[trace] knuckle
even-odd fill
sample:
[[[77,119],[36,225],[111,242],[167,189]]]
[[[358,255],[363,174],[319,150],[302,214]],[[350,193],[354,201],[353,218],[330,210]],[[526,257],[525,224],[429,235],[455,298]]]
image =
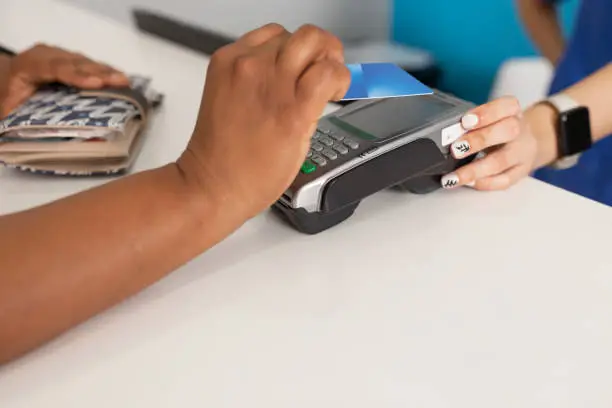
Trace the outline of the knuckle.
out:
[[[330,33],[326,33],[327,42],[326,43],[329,48],[335,53],[343,57],[344,55],[344,47],[342,42],[339,38],[334,35]]]
[[[504,118],[518,115],[521,111],[519,102],[515,97],[509,96],[502,96],[482,106],[480,110],[480,114],[485,122],[495,122],[502,118]]]
[[[98,62],[93,60],[89,58],[85,55],[81,53],[70,53],[66,55],[66,59],[70,58],[71,59],[76,63],[87,64],[96,65],[100,64]]]
[[[252,56],[239,56],[234,61],[234,71],[238,77],[252,77],[257,75],[260,69],[260,65],[258,59]]]
[[[482,178],[490,176],[496,172],[497,164],[496,158],[492,156],[489,156],[475,163],[474,163],[476,168],[475,173],[475,178]]]
[[[320,28],[312,24],[304,24],[298,29],[297,33],[298,33],[306,39],[309,40],[316,40],[320,38],[320,37],[324,35],[324,31]]]
[[[489,177],[499,172],[498,167],[499,163],[497,161],[494,157],[489,156],[482,160],[477,163],[477,171],[476,178],[483,179],[481,178]]]
[[[514,108],[516,114],[518,114],[521,112],[522,108],[519,100],[515,97],[511,97]]]
[[[506,170],[510,167],[511,161],[511,154],[509,150],[505,149],[500,151],[493,163],[493,172],[498,173]]]
[[[261,27],[261,30],[264,30],[274,32],[281,32],[286,30],[284,26],[278,23],[272,22],[267,24]]]
[[[67,62],[64,58],[54,57],[50,59],[49,59],[48,63],[52,70],[53,69],[58,69],[63,66],[67,64]]]
[[[230,45],[226,45],[216,50],[211,57],[211,64],[217,65],[221,65],[225,63],[229,60],[231,52],[233,46],[231,43]]]
[[[484,179],[479,182],[479,189],[485,191],[502,190],[508,188],[508,181],[506,175],[500,175],[491,177]]]
[[[472,165],[468,165],[458,169],[456,172],[456,174],[459,179],[461,183],[466,184],[464,183],[469,183],[476,179],[476,173],[474,167],[476,166]]]
[[[106,64],[96,63],[95,65],[96,67],[101,73],[106,74],[121,73],[121,71],[112,66]]]
[[[491,142],[493,135],[494,126],[488,126],[481,129],[473,134],[475,140],[474,141],[477,147],[483,148],[489,146],[493,143]]]
[[[478,181],[475,185],[475,188],[479,190],[485,191],[492,190],[493,188],[491,179],[487,178],[479,180]]]
[[[336,70],[335,70],[333,65],[327,62],[321,62],[317,64],[317,75],[320,80],[321,78],[321,82],[324,82],[331,79],[336,77]]]
[[[65,58],[58,57],[53,59],[53,63],[52,66],[57,69],[75,69],[76,65],[71,61]]]
[[[503,174],[499,176],[495,186],[493,186],[497,189],[508,189],[512,184],[511,180],[509,176],[505,174]]]
[[[487,140],[490,133],[490,129],[484,128],[478,131],[468,134],[467,138],[472,148],[478,150],[483,148],[487,146]]]
[[[511,137],[513,139],[518,138],[521,133],[521,122],[519,118],[515,116],[508,118],[506,122],[506,130]]]
[[[47,44],[43,42],[37,42],[28,50],[31,51],[39,51],[48,50],[52,48]]]
[[[510,114],[515,115],[519,113],[521,109],[520,103],[518,99],[517,98],[513,96],[508,95],[504,97],[503,96],[502,101],[503,101],[505,110],[509,112]]]

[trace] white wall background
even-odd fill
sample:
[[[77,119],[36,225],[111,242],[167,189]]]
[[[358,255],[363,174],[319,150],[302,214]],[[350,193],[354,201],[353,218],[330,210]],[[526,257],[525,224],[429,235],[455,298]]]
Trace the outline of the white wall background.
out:
[[[277,22],[292,30],[305,23],[312,23],[331,31],[345,41],[364,38],[373,39],[389,39],[391,15],[391,0],[63,0],[81,5],[127,23],[131,24],[131,9],[135,6],[143,7],[162,12],[189,23],[198,25],[233,36],[239,36],[245,32],[269,22]]]

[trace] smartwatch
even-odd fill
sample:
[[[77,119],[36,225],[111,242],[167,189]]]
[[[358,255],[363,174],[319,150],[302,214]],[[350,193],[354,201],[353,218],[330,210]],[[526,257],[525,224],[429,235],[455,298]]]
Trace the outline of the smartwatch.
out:
[[[592,138],[590,122],[590,116],[588,108],[579,104],[566,94],[560,93],[547,98],[544,102],[551,106],[556,110],[558,115],[556,123],[557,149],[558,159],[550,166],[556,169],[566,169],[574,166],[578,163],[581,153],[589,149],[592,145]]]

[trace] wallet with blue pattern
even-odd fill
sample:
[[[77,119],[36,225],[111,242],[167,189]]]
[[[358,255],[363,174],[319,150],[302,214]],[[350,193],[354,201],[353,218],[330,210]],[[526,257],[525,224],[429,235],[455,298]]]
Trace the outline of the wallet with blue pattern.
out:
[[[150,79],[139,76],[131,76],[130,87],[94,90],[84,90],[58,84],[44,86],[26,102],[0,121],[0,163],[12,168],[46,174],[81,176],[122,174],[130,169],[142,147],[144,129],[153,110],[162,103],[163,96],[152,89]]]

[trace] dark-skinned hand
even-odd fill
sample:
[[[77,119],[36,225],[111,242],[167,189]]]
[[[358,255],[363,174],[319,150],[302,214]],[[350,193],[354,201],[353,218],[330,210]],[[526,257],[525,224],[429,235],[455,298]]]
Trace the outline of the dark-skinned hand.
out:
[[[118,87],[129,86],[129,80],[123,73],[105,64],[97,62],[82,55],[59,48],[42,44],[37,44],[31,48],[12,57],[3,56],[0,60],[0,118],[6,116],[32,96],[41,85],[57,82],[85,89],[99,89],[107,86]]]

